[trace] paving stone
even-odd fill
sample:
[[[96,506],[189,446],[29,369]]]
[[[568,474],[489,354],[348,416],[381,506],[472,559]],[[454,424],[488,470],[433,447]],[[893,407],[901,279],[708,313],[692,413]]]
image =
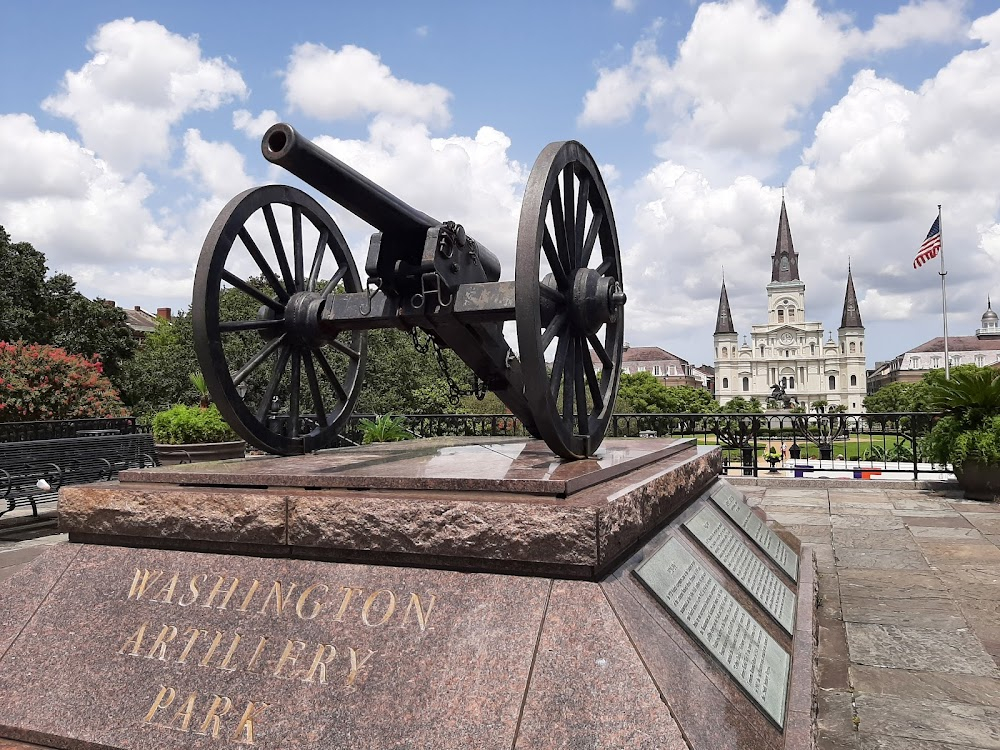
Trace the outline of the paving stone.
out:
[[[848,732],[833,732],[825,730],[818,730],[816,741],[816,750],[857,750],[859,741],[859,737],[858,732],[852,730]]]
[[[817,513],[796,513],[772,512],[768,511],[768,518],[783,525],[805,525],[830,526],[830,520],[828,515]]]
[[[840,570],[838,577],[841,597],[867,597],[881,599],[900,598],[905,599],[916,597],[921,599],[936,598],[951,599],[950,586],[939,573],[931,572],[867,569]]]
[[[901,510],[946,510],[950,509],[947,505],[938,500],[934,499],[906,498],[894,498],[891,502],[896,509]]]
[[[963,512],[963,517],[971,523],[978,529],[985,534],[995,535],[1000,534],[1000,514],[993,513],[973,512]]]
[[[850,667],[850,679],[855,693],[863,693],[887,695],[918,700],[939,701],[949,701],[1000,708],[1000,681],[987,677],[963,674],[950,674],[929,671],[896,669],[853,664]]]
[[[764,495],[763,504],[769,506],[785,506],[789,505],[814,508],[829,512],[829,501],[824,492],[822,495],[810,495],[798,494],[789,496],[768,494]]]
[[[986,542],[974,542],[962,540],[945,540],[917,538],[917,543],[930,564],[941,567],[959,567],[974,566],[982,564],[989,565],[1000,564],[1000,549],[993,545]]]
[[[861,664],[903,669],[914,669],[938,672],[972,674],[1000,679],[1000,670],[974,634],[968,631],[954,631],[942,629],[913,628],[890,625],[847,622],[846,629],[851,661]]]
[[[960,515],[957,511],[944,509],[940,510],[901,510],[893,509],[892,515],[903,517],[945,518],[953,518]]]
[[[929,570],[930,567],[921,552],[909,550],[896,550],[837,548],[835,552],[838,570],[846,568],[877,569]]]
[[[832,540],[830,528],[825,526],[784,525],[784,528],[802,542],[812,544],[831,544]]]
[[[979,748],[968,745],[958,745],[950,743],[944,743],[929,741],[917,740],[907,737],[898,737],[879,735],[873,735],[866,732],[859,732],[857,750],[979,750]]]
[[[887,696],[862,694],[855,697],[860,722],[859,727],[862,738],[861,748],[912,750],[919,747],[912,740],[941,743],[946,747],[968,747],[1000,750],[1000,710],[990,707],[977,706],[957,702],[935,701],[917,701]],[[897,744],[867,744],[866,735],[895,738]],[[907,739],[907,744],[898,744],[901,739]]]
[[[887,503],[878,505],[872,504],[867,507],[849,507],[845,505],[837,505],[832,507],[832,512],[841,515],[869,516],[882,517],[891,517],[895,512],[891,505]]]
[[[816,693],[817,713],[816,725],[818,729],[833,732],[847,733],[854,731],[854,722],[853,695],[852,691],[826,689],[820,688]]]
[[[842,528],[859,528],[873,531],[894,530],[901,530],[905,528],[903,520],[890,515],[880,516],[862,516],[850,514],[835,514],[830,516],[833,529]]]
[[[907,515],[897,516],[908,528],[924,527],[968,528],[973,528],[972,524],[960,515],[956,513],[942,516],[919,516]]]
[[[919,548],[910,533],[905,530],[898,531],[890,530],[873,531],[859,528],[835,528],[833,532],[834,545],[839,550],[846,548],[861,548],[887,550],[911,550],[918,551]]]
[[[911,528],[910,532],[915,538],[922,539],[955,539],[984,541],[982,533],[978,530],[972,527],[964,528],[956,528],[948,526],[926,526],[916,525]]]
[[[921,628],[957,630],[961,628],[968,628],[969,624],[956,604],[950,598],[909,598],[879,599],[866,597],[856,598],[843,597],[841,601],[841,608],[844,621],[855,623],[876,623]]]

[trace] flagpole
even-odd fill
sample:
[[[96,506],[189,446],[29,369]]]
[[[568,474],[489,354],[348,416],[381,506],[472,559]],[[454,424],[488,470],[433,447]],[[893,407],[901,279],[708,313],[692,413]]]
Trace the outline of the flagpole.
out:
[[[946,277],[947,273],[945,269],[943,242],[943,227],[941,221],[941,204],[939,204],[938,225],[939,229],[941,269],[939,273],[941,278],[942,300],[943,329],[944,341],[945,371],[946,380],[950,379],[950,362],[948,340],[947,313],[946,288]]]

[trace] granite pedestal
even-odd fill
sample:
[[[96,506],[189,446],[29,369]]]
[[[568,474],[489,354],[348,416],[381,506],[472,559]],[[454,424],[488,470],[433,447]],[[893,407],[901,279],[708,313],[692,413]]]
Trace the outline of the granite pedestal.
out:
[[[567,463],[554,458],[540,442],[435,440],[326,452],[298,458],[268,458],[123,472],[120,482],[63,489],[60,501],[61,524],[71,540],[43,555],[0,586],[0,739],[0,747],[26,741],[51,748],[463,748],[808,748],[811,738],[814,574],[810,550],[786,535],[778,542],[757,517],[744,517],[738,491],[718,479],[720,452],[686,440],[607,440],[597,460]]]

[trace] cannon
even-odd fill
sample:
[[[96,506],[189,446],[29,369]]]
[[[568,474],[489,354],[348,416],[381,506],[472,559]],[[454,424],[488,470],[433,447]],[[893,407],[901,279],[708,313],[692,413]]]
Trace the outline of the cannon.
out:
[[[502,281],[499,258],[455,221],[439,221],[417,210],[298,133],[288,124],[278,123],[263,135],[263,157],[294,175],[372,227],[363,283],[341,229],[320,203],[304,191],[289,186],[269,185],[243,191],[225,206],[206,236],[196,270],[192,308],[195,349],[210,394],[228,423],[248,443],[270,453],[292,456],[334,445],[358,399],[367,360],[367,330],[399,328],[424,337],[425,344],[453,350],[486,388],[493,390],[530,433],[566,460],[592,457],[602,440],[613,411],[622,359],[625,302],[619,246],[608,193],[593,157],[578,141],[548,144],[534,163],[524,193],[517,232],[514,281]],[[512,320],[516,329],[517,353],[508,345],[502,326]]]

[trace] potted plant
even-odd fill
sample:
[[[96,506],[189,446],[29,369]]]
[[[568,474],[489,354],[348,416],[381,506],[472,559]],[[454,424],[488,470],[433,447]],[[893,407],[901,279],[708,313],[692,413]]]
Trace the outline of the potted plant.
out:
[[[774,466],[781,461],[781,456],[775,447],[771,445],[768,451],[764,454],[764,458],[768,463],[770,467],[769,472],[772,473],[778,473]]]
[[[245,446],[224,420],[214,404],[205,408],[180,404],[154,415],[152,429],[158,458],[163,465],[244,457]]]
[[[388,415],[376,415],[375,421],[365,418],[360,420],[360,425],[363,432],[363,444],[382,442],[391,442],[409,439],[412,435],[403,425],[403,417],[394,417]]]
[[[934,461],[943,464],[951,464],[967,499],[1000,501],[1000,371],[989,368],[969,365],[953,369],[949,380],[939,380],[929,385],[929,403],[933,409],[945,412],[932,429],[928,438],[928,447]]]

